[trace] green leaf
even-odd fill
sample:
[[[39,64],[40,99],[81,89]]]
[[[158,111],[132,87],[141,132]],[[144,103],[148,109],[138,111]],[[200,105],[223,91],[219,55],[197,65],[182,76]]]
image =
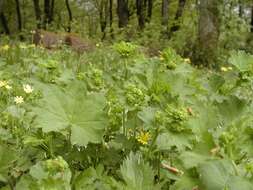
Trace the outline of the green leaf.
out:
[[[175,182],[175,184],[173,184],[170,190],[191,190],[198,186],[198,180],[195,178],[191,177],[187,175],[183,175],[180,179]]]
[[[7,179],[9,170],[13,167],[13,164],[12,164],[17,158],[17,156],[14,150],[13,150],[9,147],[6,145],[2,144],[1,146],[0,144],[0,181],[1,181],[5,182]]]
[[[237,52],[232,52],[231,57],[229,59],[229,63],[233,65],[241,72],[253,71],[253,55],[247,53],[243,51],[239,51]]]
[[[104,171],[103,166],[99,165],[96,169],[92,168],[89,168],[79,174],[75,180],[74,183],[75,190],[116,190],[121,189],[122,185],[114,180],[113,178],[108,176],[104,174]]]
[[[43,104],[39,107],[34,109],[34,110],[37,115],[36,121],[37,127],[41,128],[45,132],[55,131],[56,132],[61,132],[62,130],[70,128],[71,132],[71,144],[77,144],[81,146],[86,146],[89,142],[96,143],[101,142],[103,135],[104,130],[107,122],[106,115],[105,111],[103,110],[105,106],[105,98],[103,94],[96,93],[92,93],[87,96],[85,89],[81,88],[74,84],[72,88],[69,87],[67,93],[53,86],[48,88],[44,92]]]
[[[17,184],[15,189],[18,190],[67,190],[71,190],[70,179],[71,181],[71,172],[69,168],[68,169],[68,164],[60,157],[56,157],[58,158],[39,162],[35,165],[30,168],[29,176],[28,174],[23,176]]]
[[[173,133],[169,131],[166,132],[162,133],[158,135],[156,142],[157,148],[160,150],[169,150],[173,147],[177,147],[178,150],[181,151],[185,149],[186,147],[190,148],[191,147],[191,143],[190,143],[192,135],[185,133]]]
[[[240,119],[240,118],[246,109],[247,102],[243,100],[241,100],[235,96],[231,96],[227,98],[229,99],[224,100],[222,103],[217,104],[219,109],[219,112],[221,116],[222,120],[229,123],[235,120]]]
[[[132,151],[121,166],[120,170],[123,178],[126,184],[126,189],[133,190],[153,190],[156,188],[153,183],[154,179],[154,173],[152,169],[149,165],[145,163],[140,154],[134,154]]]
[[[253,189],[253,185],[245,179],[240,178],[242,177],[236,176],[237,172],[232,162],[228,160],[214,160],[216,161],[211,161],[201,164],[200,165],[198,171],[199,171],[201,184],[203,189],[208,190],[225,190],[223,189],[232,190],[240,189],[247,190],[251,190]]]

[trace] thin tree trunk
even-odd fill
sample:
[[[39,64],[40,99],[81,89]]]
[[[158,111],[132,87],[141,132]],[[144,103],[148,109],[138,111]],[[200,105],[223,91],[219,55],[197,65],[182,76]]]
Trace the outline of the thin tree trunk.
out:
[[[71,32],[71,24],[73,19],[72,14],[72,12],[69,4],[69,0],[65,0],[65,3],[67,8],[69,19],[69,23],[67,28],[67,32]]]
[[[100,19],[100,25],[101,31],[103,35],[102,36],[102,40],[104,40],[106,36],[106,31],[104,30],[106,30],[108,15],[108,0],[101,0],[99,11]]]
[[[5,34],[9,35],[10,33],[10,31],[8,25],[7,20],[3,12],[1,12],[0,15],[0,17],[2,24]]]
[[[144,29],[145,25],[145,21],[144,8],[145,10],[144,4],[144,0],[136,0],[137,15],[138,19],[138,23],[139,27],[141,30]]]
[[[41,27],[41,12],[39,2],[39,0],[33,0],[34,6],[35,15],[37,24],[37,29],[40,29]]]
[[[20,5],[19,0],[15,0],[16,4],[17,19],[18,23],[18,29],[21,33],[22,29],[22,20],[21,16]]]
[[[117,12],[119,20],[118,23],[119,28],[121,28],[127,26],[129,18],[129,16],[128,1],[126,0],[118,0],[117,3]]]
[[[48,20],[49,24],[53,22],[54,18],[54,10],[55,0],[51,0],[50,11],[49,18],[49,22]]]
[[[148,3],[147,8],[148,6],[147,11],[147,22],[150,22],[152,17],[153,5],[153,0],[148,0]]]
[[[110,31],[111,38],[114,39],[113,28],[113,0],[109,0],[109,17]]]
[[[251,31],[253,34],[253,6],[252,4],[251,11]]]
[[[244,8],[242,0],[239,0],[239,17],[242,18],[244,13]]]
[[[175,17],[175,23],[171,28],[171,32],[176,32],[178,29],[179,31],[180,25],[178,22],[179,22],[179,18],[181,18],[183,14],[183,12],[186,2],[186,0],[179,0],[179,3]]]
[[[217,49],[219,34],[219,10],[218,5],[219,7],[219,2],[216,0],[200,0],[199,15],[199,46],[196,52],[198,58],[199,64],[210,67],[216,65],[217,59],[216,51]]]
[[[169,9],[169,0],[162,0],[162,23],[163,29],[162,33],[168,36],[168,26],[169,12],[168,13]]]
[[[46,29],[48,24],[49,24],[50,16],[50,0],[44,0],[44,27],[43,25],[44,29]]]

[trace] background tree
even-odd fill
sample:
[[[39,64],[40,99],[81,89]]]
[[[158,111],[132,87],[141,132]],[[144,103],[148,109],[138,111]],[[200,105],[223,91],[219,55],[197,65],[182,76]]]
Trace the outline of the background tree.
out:
[[[129,20],[129,16],[128,1],[126,0],[117,0],[117,8],[118,20],[118,24],[119,28],[121,28],[127,26]]]
[[[200,0],[199,13],[199,25],[198,38],[198,42],[199,42],[197,51],[199,64],[200,63],[206,66],[209,66],[214,65],[217,60],[216,53],[218,47],[219,29],[219,7],[218,9],[219,4],[217,0]]]
[[[41,16],[41,11],[40,7],[39,0],[33,0],[34,8],[35,15],[36,19],[37,27],[39,30],[41,27],[41,21],[42,23]]]
[[[68,13],[69,21],[67,29],[67,32],[71,32],[71,25],[73,18],[72,13],[69,2],[68,0],[65,0],[65,2],[67,9]]]

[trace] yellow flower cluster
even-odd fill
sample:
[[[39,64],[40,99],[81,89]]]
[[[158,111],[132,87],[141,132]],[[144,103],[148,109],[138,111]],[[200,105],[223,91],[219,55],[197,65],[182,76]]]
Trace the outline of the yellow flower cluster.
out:
[[[151,136],[149,132],[144,132],[142,130],[136,138],[138,142],[144,145],[148,144],[148,142],[151,138]]]
[[[184,61],[185,63],[190,64],[191,62],[192,61],[188,58],[185,58]]]
[[[230,71],[233,70],[232,67],[221,67],[220,70],[224,72]]]
[[[12,89],[12,86],[9,85],[7,81],[2,81],[1,79],[0,84],[0,88],[4,88],[8,90]]]
[[[10,49],[10,46],[8,45],[4,45],[0,47],[1,52],[2,51],[6,51]]]

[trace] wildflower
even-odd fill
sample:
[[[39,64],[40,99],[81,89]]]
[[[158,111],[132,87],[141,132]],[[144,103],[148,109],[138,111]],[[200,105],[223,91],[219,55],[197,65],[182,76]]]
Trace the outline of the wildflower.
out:
[[[24,102],[24,100],[22,96],[17,96],[14,98],[14,102],[17,104],[20,104]]]
[[[0,81],[0,88],[3,87],[5,87],[7,85],[7,81]]]
[[[188,58],[186,58],[185,57],[184,62],[190,64],[191,62],[192,61]]]
[[[6,51],[10,48],[9,45],[5,45],[1,47],[1,49]]]
[[[25,93],[29,94],[33,92],[33,88],[28,84],[24,85],[23,84],[23,89],[25,92]]]
[[[98,43],[97,42],[96,47],[100,47],[100,44]]]
[[[29,31],[32,33],[30,34],[35,34],[37,32],[34,30]]]
[[[12,86],[11,86],[7,84],[6,83],[5,88],[8,90],[12,89]]]
[[[144,145],[146,145],[150,139],[151,137],[149,132],[139,132],[141,133],[137,136],[136,140],[137,138],[137,141]]]
[[[233,70],[233,68],[231,67],[227,67],[228,70]]]
[[[164,57],[162,56],[161,55],[159,59],[161,60],[159,61],[164,61]]]
[[[228,71],[228,68],[226,67],[221,67],[221,71],[226,72]]]
[[[19,47],[21,49],[26,49],[28,47],[24,44],[20,44]]]

